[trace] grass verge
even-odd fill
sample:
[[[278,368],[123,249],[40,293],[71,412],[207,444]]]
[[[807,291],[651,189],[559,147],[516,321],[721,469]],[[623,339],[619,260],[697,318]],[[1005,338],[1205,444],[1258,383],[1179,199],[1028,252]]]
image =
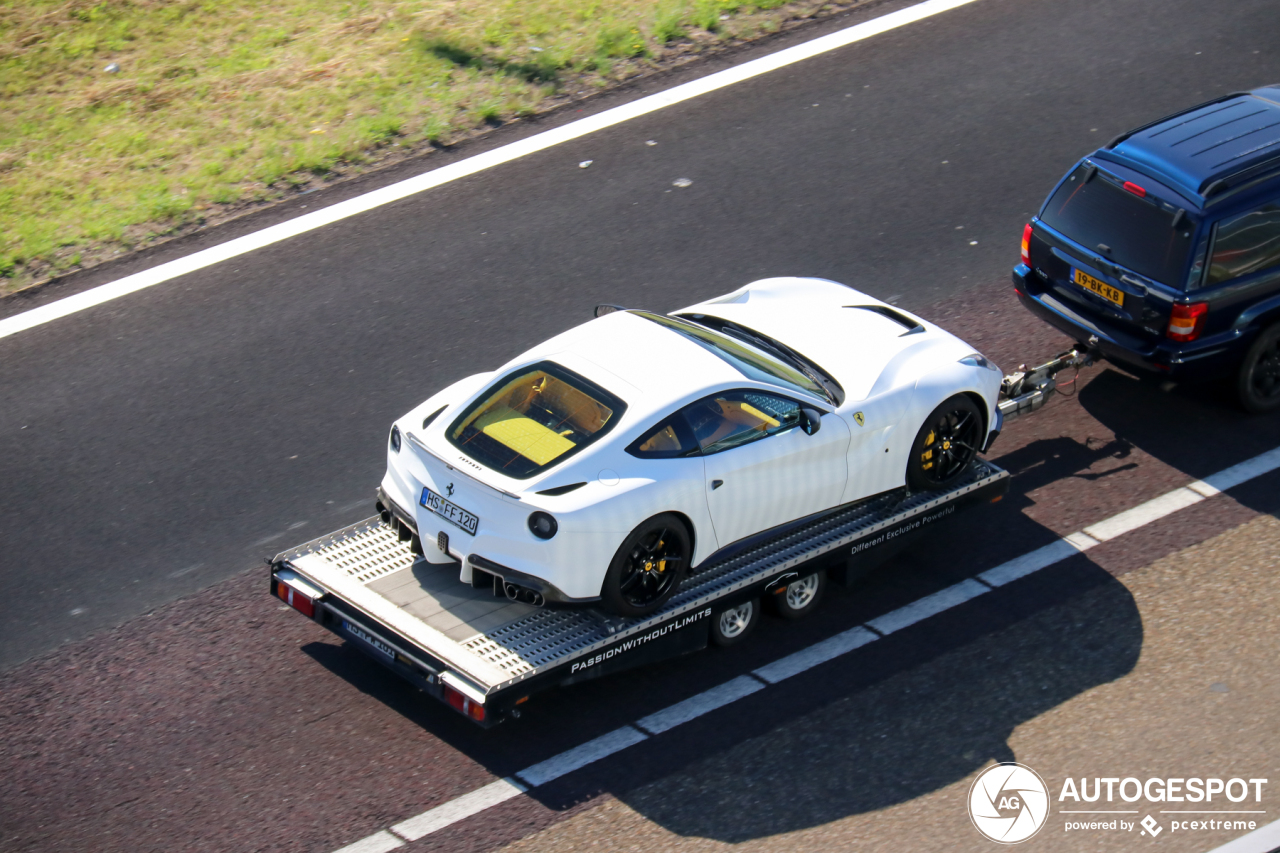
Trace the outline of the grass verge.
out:
[[[786,24],[856,4],[856,0],[753,0],[537,0],[357,0],[345,3],[287,0],[266,4],[244,0],[27,0],[0,7],[0,293],[9,292],[400,157],[578,98],[724,43],[757,37]]]

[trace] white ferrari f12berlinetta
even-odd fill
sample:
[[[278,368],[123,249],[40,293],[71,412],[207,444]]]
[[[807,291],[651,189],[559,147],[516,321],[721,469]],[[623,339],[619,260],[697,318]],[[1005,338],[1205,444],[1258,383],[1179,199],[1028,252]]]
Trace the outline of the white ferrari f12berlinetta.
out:
[[[833,281],[776,277],[670,314],[602,306],[594,319],[536,346],[495,371],[471,375],[444,389],[398,420],[390,431],[387,472],[379,490],[379,510],[429,563],[459,563],[460,583],[488,585],[514,599],[535,604],[592,604],[622,616],[641,616],[658,608],[687,577],[716,555],[782,527],[892,490],[924,491],[952,484],[999,433],[1000,370],[965,342],[911,314]]]

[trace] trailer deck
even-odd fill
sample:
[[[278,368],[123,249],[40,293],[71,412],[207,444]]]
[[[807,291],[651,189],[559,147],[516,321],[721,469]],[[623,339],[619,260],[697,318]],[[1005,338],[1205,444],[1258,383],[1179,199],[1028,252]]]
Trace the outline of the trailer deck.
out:
[[[273,590],[282,593],[276,582],[297,590],[314,600],[314,619],[433,694],[448,686],[468,699],[467,707],[480,706],[479,716],[489,725],[539,685],[572,681],[703,646],[712,612],[765,593],[802,576],[801,568],[820,561],[835,564],[834,575],[854,574],[906,543],[914,534],[969,503],[996,498],[1007,490],[1008,472],[980,459],[958,485],[945,491],[908,495],[896,491],[821,516],[700,568],[657,613],[636,620],[613,617],[591,608],[555,609],[517,603],[459,582],[457,564],[432,564],[414,555],[393,529],[376,516],[280,554],[273,560]]]

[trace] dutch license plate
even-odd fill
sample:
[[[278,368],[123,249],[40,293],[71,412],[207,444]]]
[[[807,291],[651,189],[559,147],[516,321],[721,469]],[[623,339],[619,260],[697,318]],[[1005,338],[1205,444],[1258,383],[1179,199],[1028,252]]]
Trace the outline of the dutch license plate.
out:
[[[428,488],[424,488],[420,501],[421,505],[472,535],[476,534],[478,526],[478,517],[444,498]]]
[[[1073,269],[1073,281],[1077,284],[1119,306],[1123,306],[1124,293],[1118,289],[1078,269]]]
[[[362,641],[367,645],[391,659],[395,660],[397,656],[394,650],[387,644],[361,628],[343,619],[343,627],[346,632]]]

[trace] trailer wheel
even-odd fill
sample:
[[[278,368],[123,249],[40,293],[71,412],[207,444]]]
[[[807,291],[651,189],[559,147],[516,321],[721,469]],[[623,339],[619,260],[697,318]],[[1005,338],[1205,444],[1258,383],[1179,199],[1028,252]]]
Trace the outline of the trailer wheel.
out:
[[[827,576],[825,570],[820,570],[790,583],[770,596],[774,611],[781,617],[792,620],[802,618],[816,609],[823,597],[827,583]]]
[[[753,599],[735,607],[725,609],[714,615],[710,630],[710,642],[721,648],[735,645],[743,641],[754,629],[759,620],[760,609],[757,601]]]
[[[912,491],[930,491],[946,487],[970,467],[985,437],[982,433],[982,416],[973,400],[965,394],[958,394],[944,401],[926,419],[912,445],[906,472],[906,484]]]
[[[675,514],[665,513],[649,519],[638,526],[626,539],[615,555],[606,574],[601,591],[602,603],[606,609],[617,615],[628,617],[644,616],[657,610],[675,591],[687,573],[692,552],[690,536],[682,521]]]

